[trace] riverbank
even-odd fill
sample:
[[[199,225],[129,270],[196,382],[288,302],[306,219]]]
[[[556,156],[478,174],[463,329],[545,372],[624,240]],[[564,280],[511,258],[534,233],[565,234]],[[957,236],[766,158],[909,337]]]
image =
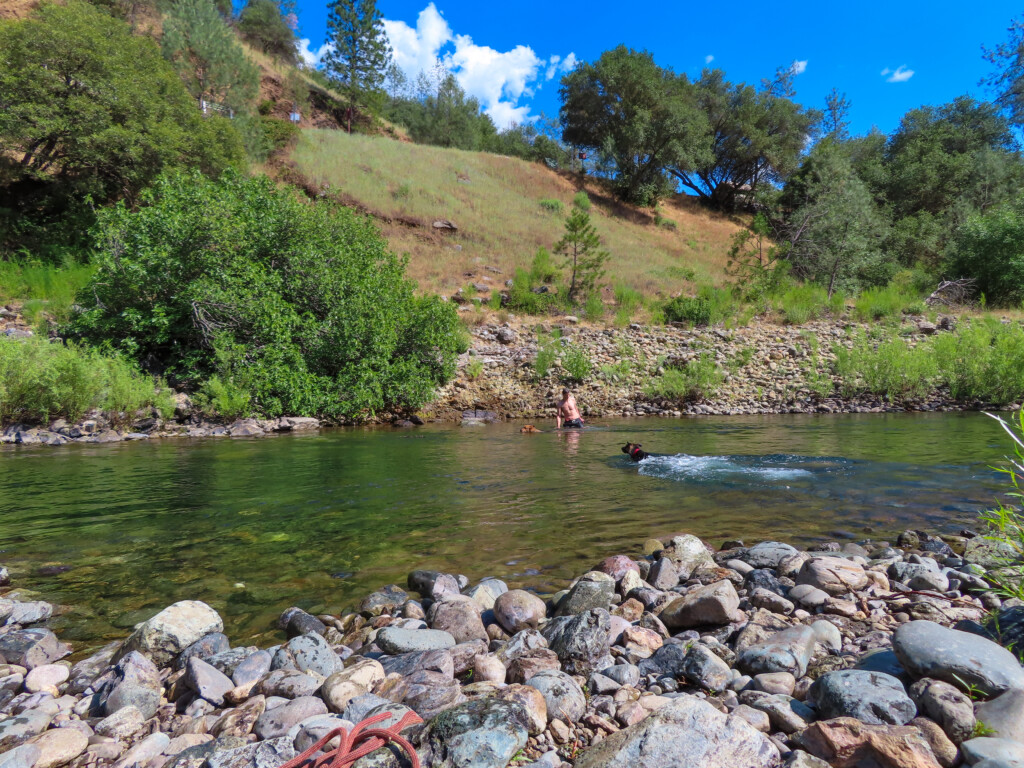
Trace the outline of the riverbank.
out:
[[[355,613],[313,616],[293,607],[280,616],[281,643],[268,648],[233,647],[218,613],[200,601],[177,602],[138,626],[132,634],[70,664],[72,649],[45,626],[58,608],[8,589],[0,603],[0,766],[11,767],[275,768],[331,731],[382,713],[392,725],[410,711],[423,720],[404,729],[423,766],[473,768],[516,766],[602,768],[637,762],[650,768],[695,764],[715,768],[874,764],[926,768],[952,768],[962,763],[1009,766],[1024,758],[1024,670],[1020,663],[1024,604],[999,598],[990,581],[1001,563],[995,544],[968,531],[940,538],[909,530],[892,541],[830,542],[802,552],[786,544],[726,542],[717,551],[691,535],[643,542],[636,556],[612,555],[546,600],[528,589],[508,589],[504,582],[427,570],[412,571],[404,588],[392,584],[364,597]],[[358,761],[355,766],[405,766],[408,762],[384,748]],[[8,587],[9,575],[0,567],[0,583]]]

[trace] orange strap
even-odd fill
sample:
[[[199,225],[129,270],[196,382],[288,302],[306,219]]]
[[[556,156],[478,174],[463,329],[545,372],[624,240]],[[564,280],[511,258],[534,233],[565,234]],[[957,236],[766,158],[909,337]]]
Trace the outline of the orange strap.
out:
[[[412,711],[405,714],[398,722],[387,728],[367,728],[391,717],[391,713],[384,712],[362,721],[350,731],[340,727],[332,730],[303,752],[287,762],[280,768],[299,768],[330,741],[336,737],[341,736],[341,745],[315,759],[307,768],[343,768],[350,766],[362,757],[390,742],[396,743],[408,754],[413,768],[421,768],[417,753],[409,741],[400,735],[401,731],[410,725],[424,721]]]

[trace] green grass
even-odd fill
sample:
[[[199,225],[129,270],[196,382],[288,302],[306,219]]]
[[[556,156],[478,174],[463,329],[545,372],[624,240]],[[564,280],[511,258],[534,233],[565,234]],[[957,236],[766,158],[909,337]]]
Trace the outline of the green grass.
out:
[[[592,362],[584,349],[576,346],[570,346],[563,354],[561,363],[564,371],[566,381],[572,383],[580,383],[587,379],[590,375],[592,371]]]
[[[665,399],[678,402],[688,402],[704,400],[712,397],[724,380],[724,376],[716,364],[713,355],[703,353],[699,358],[690,362],[682,368],[666,368],[664,373],[651,381],[645,390],[645,394],[652,399]]]
[[[842,393],[847,396],[866,394],[879,396],[891,401],[896,399],[922,397],[934,388],[938,371],[935,359],[928,345],[924,344],[911,348],[902,338],[890,337],[876,344],[863,334],[857,334],[851,349],[838,344],[834,348],[835,358],[835,372],[842,380]]]
[[[736,309],[736,304],[729,290],[710,286],[702,286],[695,297],[680,296],[665,303],[663,309],[666,319],[670,322],[681,322],[695,327],[708,326],[724,322],[732,316]]]
[[[0,336],[0,423],[46,424],[57,417],[76,422],[92,409],[98,408],[108,413],[113,421],[130,422],[141,407],[156,406],[166,417],[174,413],[170,392],[122,358],[103,354],[95,349],[53,343],[38,337],[26,339],[7,339]]]
[[[805,284],[792,287],[776,298],[780,313],[785,323],[794,325],[801,324],[827,316],[837,316],[842,313],[845,302],[844,296],[838,292],[829,297],[827,291],[824,287],[814,284]]]
[[[540,200],[539,199],[539,204],[542,209],[553,214],[562,215],[564,211],[564,206],[561,200],[545,198]]]
[[[78,291],[87,284],[94,271],[92,266],[71,261],[59,266],[31,260],[0,261],[0,302],[23,301],[23,314],[33,323],[46,311],[60,322],[67,319]]]
[[[899,319],[905,314],[920,315],[924,313],[924,305],[919,294],[902,284],[894,283],[882,288],[868,288],[856,300],[854,310],[855,317],[862,322],[875,321],[890,318]]]

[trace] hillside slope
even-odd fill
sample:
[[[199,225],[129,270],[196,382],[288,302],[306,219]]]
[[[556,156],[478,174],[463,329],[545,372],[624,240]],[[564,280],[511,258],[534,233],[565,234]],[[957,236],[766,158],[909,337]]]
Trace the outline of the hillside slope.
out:
[[[514,158],[407,143],[379,137],[307,129],[289,155],[285,177],[317,195],[325,193],[377,217],[393,249],[410,255],[409,273],[425,290],[448,294],[471,283],[501,285],[519,267],[528,267],[539,246],[550,248],[562,235],[564,214],[544,209],[540,200],[559,200],[567,211],[577,190],[585,188],[593,203],[592,218],[610,255],[606,283],[638,289],[648,296],[669,296],[691,288],[697,283],[721,283],[730,240],[743,222],[702,209],[693,199],[681,195],[661,205],[659,225],[652,211],[624,205],[610,198],[597,180],[558,172]],[[449,220],[459,228],[453,232],[433,228],[435,220]]]

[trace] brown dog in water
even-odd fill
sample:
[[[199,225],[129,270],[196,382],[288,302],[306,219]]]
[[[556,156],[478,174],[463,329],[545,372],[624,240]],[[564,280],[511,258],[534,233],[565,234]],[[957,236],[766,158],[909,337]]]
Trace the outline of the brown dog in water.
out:
[[[540,433],[543,431],[538,429],[534,426],[529,424],[524,426],[520,429],[520,433],[526,434],[529,433]]]
[[[622,452],[627,454],[634,462],[639,462],[648,457],[649,454],[643,451],[641,444],[627,443],[621,448]]]

